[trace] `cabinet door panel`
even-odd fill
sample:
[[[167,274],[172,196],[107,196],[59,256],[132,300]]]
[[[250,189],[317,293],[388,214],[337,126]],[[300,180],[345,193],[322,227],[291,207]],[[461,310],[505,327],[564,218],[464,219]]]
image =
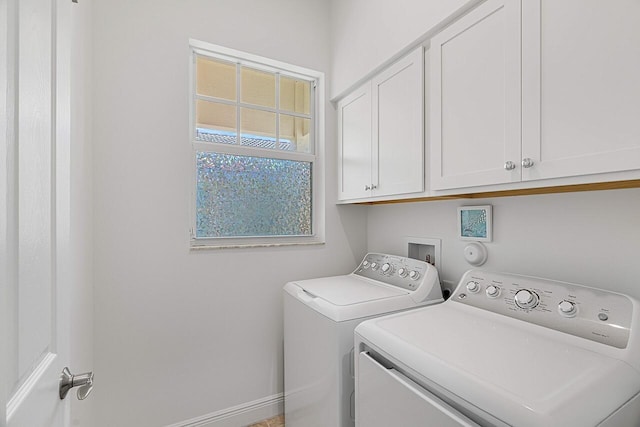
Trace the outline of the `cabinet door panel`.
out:
[[[365,186],[370,186],[372,182],[371,173],[371,123],[371,85],[368,83],[348,96],[339,103],[339,180],[339,196],[341,200],[371,196],[371,190],[365,190]]]
[[[372,80],[373,98],[373,105],[376,109],[373,119],[373,183],[377,186],[372,195],[379,196],[424,191],[424,142],[423,131],[424,127],[423,48],[421,47]]]
[[[611,2],[592,0],[527,0],[523,4],[523,156],[534,160],[534,166],[523,170],[523,180],[550,178],[627,170],[640,168],[640,33],[640,3],[636,0],[618,0]]]
[[[504,165],[506,161],[520,162],[520,86],[520,1],[509,1],[489,0],[432,39],[431,80],[431,154],[432,188],[437,189],[456,188],[519,181],[519,168],[506,172]]]

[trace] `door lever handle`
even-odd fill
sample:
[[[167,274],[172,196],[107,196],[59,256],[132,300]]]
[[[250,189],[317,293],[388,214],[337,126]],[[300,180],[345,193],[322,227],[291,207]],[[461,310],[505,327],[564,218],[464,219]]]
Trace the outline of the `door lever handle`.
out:
[[[93,374],[92,372],[76,375],[71,374],[69,368],[65,367],[61,373],[59,391],[59,395],[60,399],[64,399],[71,388],[78,387],[77,398],[80,400],[84,400],[91,393],[93,386]]]

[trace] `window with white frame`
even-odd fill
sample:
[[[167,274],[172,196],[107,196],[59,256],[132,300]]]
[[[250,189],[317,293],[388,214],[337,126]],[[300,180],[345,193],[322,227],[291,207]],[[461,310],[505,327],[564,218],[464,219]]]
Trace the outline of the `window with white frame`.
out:
[[[321,95],[322,73],[218,46],[192,40],[191,103],[190,123],[194,165],[191,228],[192,246],[228,246],[318,243],[323,241],[322,172],[320,155],[322,146],[322,115],[318,114]]]

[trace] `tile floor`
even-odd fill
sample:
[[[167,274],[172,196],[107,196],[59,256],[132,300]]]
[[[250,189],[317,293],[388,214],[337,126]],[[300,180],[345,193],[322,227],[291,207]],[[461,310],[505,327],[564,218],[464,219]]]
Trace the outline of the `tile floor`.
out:
[[[285,422],[284,415],[282,414],[275,417],[265,420],[259,422],[251,425],[247,427],[285,427]]]

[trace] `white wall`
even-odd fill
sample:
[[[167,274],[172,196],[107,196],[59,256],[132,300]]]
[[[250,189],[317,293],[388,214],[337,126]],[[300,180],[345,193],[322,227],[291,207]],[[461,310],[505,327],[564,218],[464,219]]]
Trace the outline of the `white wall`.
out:
[[[289,280],[348,272],[365,253],[365,207],[336,207],[335,130],[334,110],[327,106],[327,226],[326,245],[269,249],[189,251],[190,144],[188,140],[188,38],[194,38],[325,72],[330,80],[328,34],[329,11],[324,0],[186,0],[94,0],[93,5],[93,172],[95,312],[95,364],[94,419],[90,426],[157,426],[180,422],[283,392],[282,343],[282,285]]]
[[[476,1],[474,0],[331,0],[331,45],[332,65],[331,98],[337,96],[420,37],[457,10]]]
[[[633,253],[640,241],[640,223],[637,216],[640,211],[640,189],[604,191],[481,199],[425,202],[370,207],[368,217],[368,250],[407,255],[405,236],[442,238],[442,257],[441,278],[457,283],[464,272],[473,267],[464,260],[463,251],[466,242],[457,239],[457,206],[489,204],[493,206],[493,241],[485,244],[488,250],[488,261],[481,267],[491,270],[538,276],[622,292],[640,298],[636,263],[633,259]]]

